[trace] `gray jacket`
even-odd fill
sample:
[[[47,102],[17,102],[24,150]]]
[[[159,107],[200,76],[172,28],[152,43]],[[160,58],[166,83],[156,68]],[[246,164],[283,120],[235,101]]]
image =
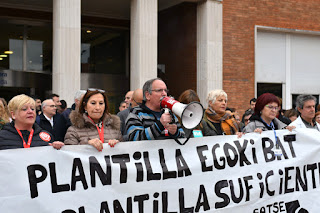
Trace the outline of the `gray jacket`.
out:
[[[263,124],[264,123],[258,120],[251,120],[253,121],[249,121],[251,122],[246,126],[245,127],[243,130],[244,133],[249,133],[254,132],[255,129],[258,128],[262,129],[262,131],[268,131],[268,128]],[[276,127],[277,125],[277,129],[276,130],[284,129],[287,125],[280,121],[279,119],[275,118],[273,121],[275,125]]]

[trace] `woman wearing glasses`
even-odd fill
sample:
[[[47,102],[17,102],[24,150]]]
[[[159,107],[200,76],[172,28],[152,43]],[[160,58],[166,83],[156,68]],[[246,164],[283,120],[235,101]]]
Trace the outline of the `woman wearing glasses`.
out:
[[[256,132],[260,133],[263,131],[272,130],[289,129],[290,131],[295,127],[289,127],[278,119],[276,117],[279,109],[279,99],[274,95],[270,93],[265,93],[258,97],[255,107],[254,112],[250,119],[250,123],[244,128],[243,132],[248,133],[252,132]]]
[[[88,89],[86,93],[81,100],[81,104],[79,106],[79,110],[75,110],[70,114],[70,118],[72,125],[67,131],[64,143],[67,145],[72,145],[89,144],[95,147],[97,150],[102,151],[103,147],[103,143],[108,143],[112,147],[120,141],[122,141],[122,136],[120,130],[120,121],[119,117],[110,114],[108,110],[108,101],[104,90],[94,89]]]

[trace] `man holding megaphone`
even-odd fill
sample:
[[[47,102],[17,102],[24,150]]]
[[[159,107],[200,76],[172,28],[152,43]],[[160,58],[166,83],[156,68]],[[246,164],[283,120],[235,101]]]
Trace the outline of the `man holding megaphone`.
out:
[[[173,115],[173,113],[165,112],[165,110],[162,110],[160,105],[161,101],[161,98],[166,97],[168,92],[166,84],[159,78],[157,78],[146,81],[143,87],[143,103],[139,106],[132,109],[127,118],[126,123],[126,131],[130,141],[149,140],[153,140],[171,138],[175,138],[184,137],[184,132],[176,116]]]

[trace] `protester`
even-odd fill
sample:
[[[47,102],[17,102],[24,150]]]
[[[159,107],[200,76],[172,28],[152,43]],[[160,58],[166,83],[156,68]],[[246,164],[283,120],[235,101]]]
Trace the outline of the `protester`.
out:
[[[316,99],[314,96],[310,95],[299,95],[296,100],[296,108],[300,115],[297,119],[290,124],[290,126],[295,126],[298,128],[308,128],[315,129],[319,131],[320,131],[320,125],[316,122],[313,120],[315,116],[315,109]]]
[[[244,125],[244,127],[243,128],[248,125],[249,121],[250,123],[250,118],[254,112],[254,109],[253,111],[250,107],[250,109],[246,110],[244,114],[243,113],[242,122]]]
[[[181,93],[178,99],[179,102],[184,104],[188,104],[192,102],[199,102],[200,104],[200,99],[195,91],[191,89],[188,89]],[[186,136],[189,136],[194,137],[193,133],[192,135],[193,130],[187,129],[182,126],[183,130],[184,131]],[[198,126],[193,129],[198,129],[200,132],[200,126]],[[181,118],[179,118],[180,123],[181,122]]]
[[[257,100],[256,98],[252,98],[250,101],[250,109],[254,111]]]
[[[315,121],[318,123],[316,124],[320,124],[320,111],[319,111],[315,113]]]
[[[126,108],[129,108],[132,98],[132,94],[133,96],[134,91],[128,91],[125,96],[125,99],[124,100],[126,104]]]
[[[142,89],[136,89],[133,93],[132,98],[131,96],[130,104],[129,108],[126,109],[118,113],[117,116],[120,118],[121,122],[121,132],[123,136],[123,140],[126,141],[128,141],[128,136],[126,132],[126,128],[125,123],[128,116],[132,108],[138,106],[142,103],[143,97],[143,93]]]
[[[136,107],[132,108],[132,111],[130,112],[126,121],[126,131],[128,135],[130,141],[149,140],[167,139],[172,138],[184,137],[184,133],[178,120],[176,116],[167,112],[163,108],[162,110],[160,105],[161,101],[161,98],[167,96],[168,91],[165,83],[159,78],[154,78],[144,83],[143,90],[143,100],[142,104]]]
[[[5,124],[10,122],[10,117],[8,116],[6,108],[5,108],[3,103],[4,102],[0,101],[0,130],[2,129]]]
[[[178,99],[179,102],[186,104],[188,104],[195,101],[198,102],[200,102],[200,100],[197,94],[194,90],[190,89],[188,89],[181,93]]]
[[[65,100],[62,100],[60,101],[61,105],[59,109],[58,108],[58,113],[62,114],[67,108],[67,104]]]
[[[4,109],[6,113],[9,118],[10,121],[12,121],[10,112],[9,111],[7,101],[3,98],[0,97],[0,103],[1,101],[4,107]]]
[[[41,106],[42,102],[40,101],[42,100],[36,97],[34,97],[34,98],[36,105],[36,115],[40,115],[42,111]]]
[[[64,140],[64,135],[61,135],[59,129],[60,129],[65,125],[58,122],[61,120],[61,115],[56,112],[56,106],[53,100],[52,99],[48,99],[43,101],[41,107],[43,112],[38,116],[37,115],[36,121],[39,126],[43,129],[49,132],[53,135],[53,139],[55,140],[62,141]]]
[[[287,125],[289,125],[291,122],[291,120],[285,116],[284,117],[284,113],[282,109],[282,98],[278,97],[277,97],[279,100],[279,109],[276,117],[282,122],[286,124]]]
[[[258,97],[258,98],[256,102],[254,113],[251,117],[250,119],[250,123],[244,128],[243,132],[248,133],[252,132],[256,132],[261,133],[262,131],[273,130],[285,129],[286,128],[290,130],[290,131],[295,127],[289,127],[278,119],[276,117],[277,114],[279,109],[279,99],[274,95],[270,93],[265,93]]]
[[[103,147],[103,143],[108,143],[112,148],[120,141],[122,141],[122,138],[120,130],[120,120],[117,116],[109,114],[108,101],[104,90],[96,89],[88,89],[88,90],[82,99],[79,106],[79,110],[75,110],[71,112],[70,117],[72,125],[67,131],[64,142],[69,145],[88,144],[94,146],[97,150],[102,151]]]
[[[123,111],[123,110],[127,109],[126,104],[126,102],[124,101],[122,101],[119,106],[119,112]]]
[[[23,94],[13,97],[9,102],[8,107],[10,112],[12,116],[13,121],[5,125],[1,131],[0,138],[0,150],[6,149],[27,148],[41,146],[45,146],[50,145],[59,150],[64,144],[58,141],[54,141],[52,135],[48,132],[40,128],[35,122],[36,117],[35,100],[30,97]]]
[[[239,128],[237,123],[230,111],[226,111],[227,105],[227,94],[222,90],[219,89],[210,91],[207,97],[208,108],[205,111],[203,119],[200,124],[200,128],[204,136],[227,135],[233,135],[239,133]]]
[[[288,109],[290,110],[286,110],[284,113],[284,116],[290,119],[291,121],[292,122],[296,120],[299,115],[297,111],[294,109]]]

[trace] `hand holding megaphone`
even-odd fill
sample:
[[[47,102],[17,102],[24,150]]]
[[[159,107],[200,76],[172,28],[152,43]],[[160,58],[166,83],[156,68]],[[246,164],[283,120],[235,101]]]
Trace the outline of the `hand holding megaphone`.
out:
[[[164,127],[168,130],[169,133],[173,135],[174,134],[175,134],[177,130],[177,126],[176,124],[172,124],[172,121],[173,119],[170,113],[169,114],[169,109],[166,108],[164,113],[161,115],[160,120],[160,121]]]

